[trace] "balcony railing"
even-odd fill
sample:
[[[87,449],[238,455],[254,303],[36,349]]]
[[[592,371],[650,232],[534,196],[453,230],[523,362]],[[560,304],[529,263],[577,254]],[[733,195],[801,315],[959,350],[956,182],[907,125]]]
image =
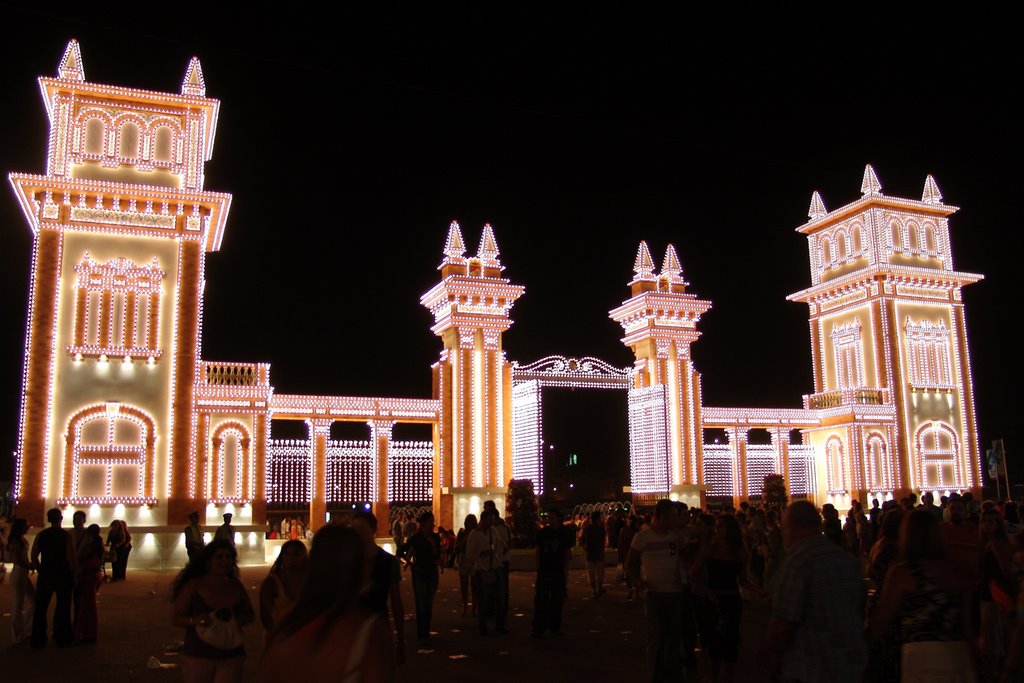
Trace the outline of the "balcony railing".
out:
[[[844,388],[839,390],[818,393],[804,396],[804,407],[810,409],[824,409],[858,405],[884,405],[890,402],[890,393],[888,388]]]
[[[269,386],[269,365],[260,363],[203,362],[201,366],[201,381],[206,384],[212,386]]]

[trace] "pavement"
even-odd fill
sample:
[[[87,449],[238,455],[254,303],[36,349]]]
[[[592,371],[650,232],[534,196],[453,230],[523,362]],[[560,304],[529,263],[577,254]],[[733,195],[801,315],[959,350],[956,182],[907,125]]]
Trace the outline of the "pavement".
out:
[[[623,681],[645,680],[645,629],[642,603],[627,602],[625,585],[615,582],[615,570],[606,571],[607,594],[593,600],[584,570],[570,571],[568,600],[565,606],[562,635],[530,638],[534,574],[527,572],[511,572],[508,635],[479,636],[475,618],[463,617],[456,570],[443,573],[434,607],[432,650],[418,649],[415,638],[414,603],[407,574],[403,572],[402,591],[407,613],[406,634],[406,664],[398,668],[397,681],[597,681],[612,678]],[[0,680],[14,682],[71,683],[138,681],[181,681],[176,655],[166,647],[183,637],[183,631],[171,625],[170,585],[175,573],[168,571],[129,570],[127,581],[103,585],[98,598],[99,638],[96,644],[57,649],[51,641],[45,648],[32,650],[27,644],[11,646],[11,586],[0,583]],[[768,606],[762,601],[745,602],[741,656],[735,680],[752,680],[763,676],[753,660],[768,618]],[[256,624],[245,629],[246,649],[245,681],[256,680],[263,648],[263,629]],[[241,576],[256,606],[259,583],[266,575],[267,567],[242,567]],[[699,680],[712,680],[703,663]],[[149,668],[157,662],[167,668]]]

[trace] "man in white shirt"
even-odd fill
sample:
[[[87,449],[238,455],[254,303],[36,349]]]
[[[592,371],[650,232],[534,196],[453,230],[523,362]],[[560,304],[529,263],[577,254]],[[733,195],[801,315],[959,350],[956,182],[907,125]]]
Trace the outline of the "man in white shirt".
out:
[[[645,611],[647,623],[647,653],[649,681],[680,680],[682,676],[682,662],[680,644],[682,635],[683,591],[682,543],[677,531],[677,523],[674,504],[668,499],[658,501],[650,528],[642,530],[634,536],[627,560],[630,576],[642,576],[641,586],[645,587]]]

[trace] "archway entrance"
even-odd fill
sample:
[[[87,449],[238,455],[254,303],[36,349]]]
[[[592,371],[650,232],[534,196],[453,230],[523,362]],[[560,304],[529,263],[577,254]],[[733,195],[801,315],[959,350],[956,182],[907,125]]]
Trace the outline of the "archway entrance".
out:
[[[552,445],[547,443],[543,426],[543,388],[593,389],[612,389],[627,392],[632,388],[632,369],[617,367],[594,357],[572,358],[561,356],[550,356],[523,366],[513,362],[512,374],[513,478],[533,480],[535,493],[541,495],[547,492],[544,469],[545,447]],[[564,457],[571,457],[572,453],[566,452]]]

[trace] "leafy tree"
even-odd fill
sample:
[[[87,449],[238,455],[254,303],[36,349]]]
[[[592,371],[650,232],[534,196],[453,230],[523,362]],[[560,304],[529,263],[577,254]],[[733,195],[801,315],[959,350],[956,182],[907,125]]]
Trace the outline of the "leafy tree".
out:
[[[533,486],[533,481],[526,479],[509,481],[506,502],[507,509],[506,513],[511,529],[513,548],[526,548],[534,545],[539,525],[538,505]]]
[[[764,507],[769,509],[773,508],[778,509],[785,507],[788,502],[784,479],[782,475],[778,474],[769,474],[764,478],[762,500]]]

